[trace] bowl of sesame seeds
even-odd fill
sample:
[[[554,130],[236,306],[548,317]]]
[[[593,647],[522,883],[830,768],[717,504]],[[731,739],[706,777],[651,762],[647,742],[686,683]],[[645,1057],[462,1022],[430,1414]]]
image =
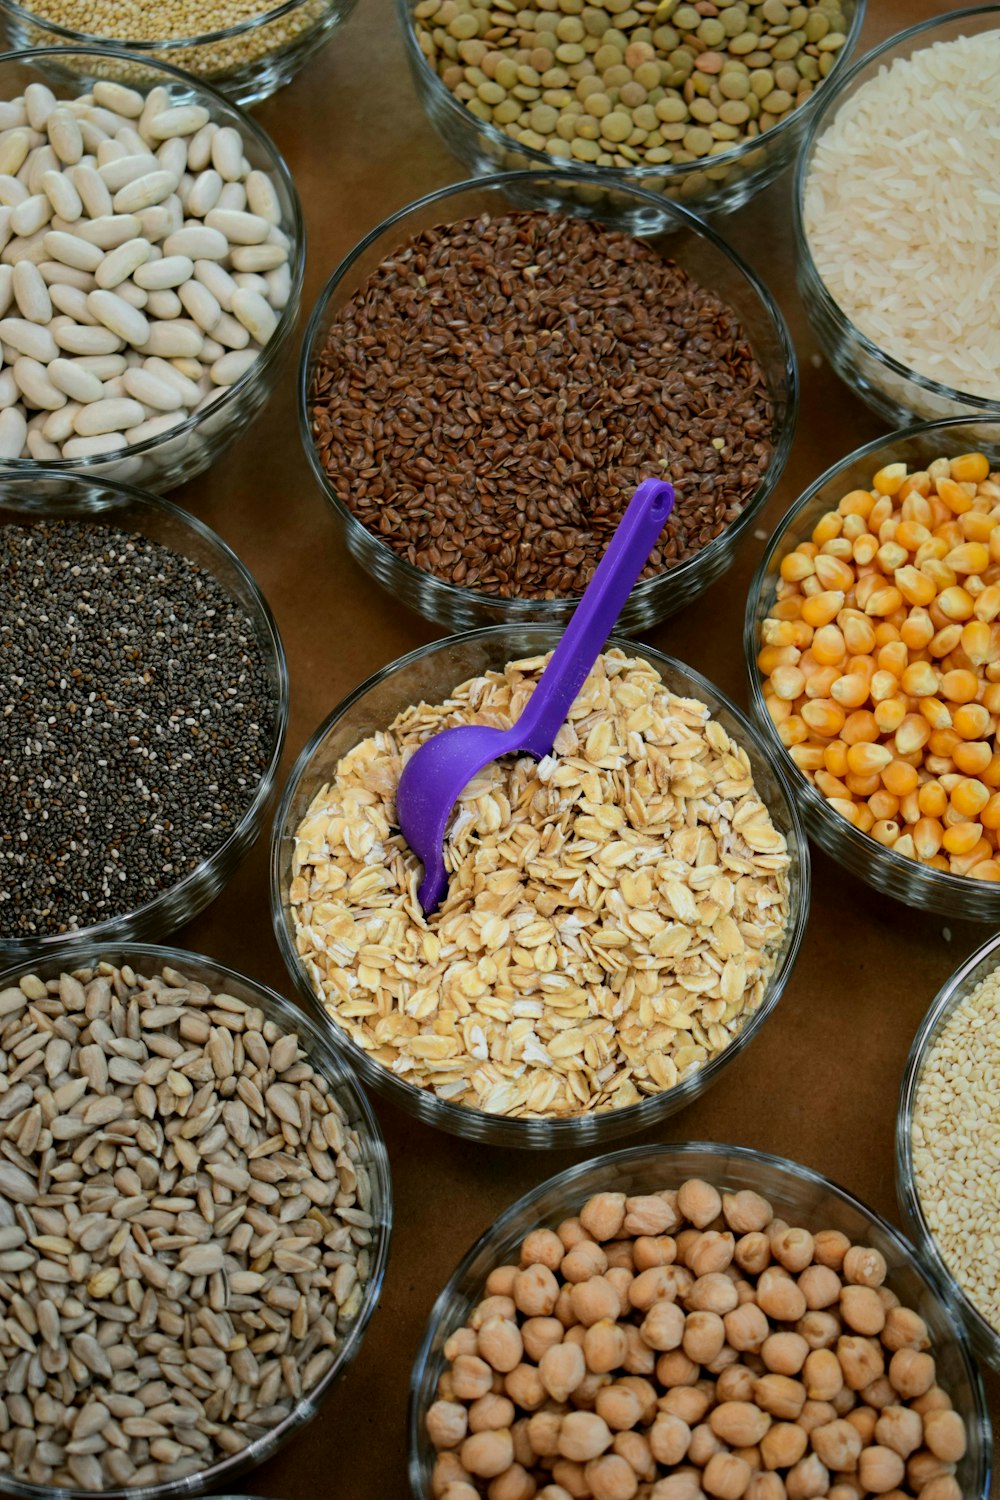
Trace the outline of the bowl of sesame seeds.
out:
[[[1000,936],[994,934],[957,969],[932,1002],[910,1048],[901,1088],[896,1131],[896,1181],[898,1202],[913,1239],[925,1259],[949,1282],[977,1354],[995,1369],[1000,1369],[1000,1154],[997,1124],[1000,1105]]]
[[[169,502],[126,486],[58,474],[0,479],[0,957],[11,961],[61,945],[108,939],[157,939],[173,931],[216,897],[260,831],[276,775],[287,723],[288,681],[282,642],[266,601],[245,566],[216,534]]]

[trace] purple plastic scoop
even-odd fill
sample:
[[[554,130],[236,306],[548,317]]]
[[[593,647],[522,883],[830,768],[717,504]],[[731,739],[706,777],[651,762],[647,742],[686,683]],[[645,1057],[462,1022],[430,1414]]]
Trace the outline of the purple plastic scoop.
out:
[[[541,758],[551,751],[556,736],[607,639],[674,505],[674,488],[664,480],[645,480],[633,495],[605,553],[519,719],[509,730],[473,725],[455,727],[435,735],[418,748],[403,769],[396,795],[398,824],[408,844],[425,866],[418,894],[423,911],[429,915],[443,899],[449,881],[443,857],[445,833],[453,808],[467,785],[484,766],[506,754],[519,753]]]

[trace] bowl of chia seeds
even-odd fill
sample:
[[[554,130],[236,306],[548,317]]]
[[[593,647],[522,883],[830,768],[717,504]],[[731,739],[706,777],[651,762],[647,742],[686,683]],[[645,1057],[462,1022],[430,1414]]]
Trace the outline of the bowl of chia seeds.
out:
[[[168,501],[119,484],[58,474],[0,480],[0,961],[40,954],[57,945],[161,938],[214,900],[260,831],[275,779],[287,724],[288,684],[283,646],[270,609],[250,573],[218,535]]]
[[[689,603],[723,572],[783,473],[797,412],[797,366],[789,331],[769,291],[719,236],[684,208],[654,194],[606,180],[604,190],[629,200],[629,232],[553,208],[561,188],[557,173],[511,173],[446,187],[399,211],[370,233],[339,265],[318,299],[304,343],[299,374],[299,428],[310,465],[353,557],[395,597],[450,629],[528,621],[563,623],[572,614],[636,486],[651,474],[669,479],[677,490],[674,511],[618,622],[621,631],[647,627]]]

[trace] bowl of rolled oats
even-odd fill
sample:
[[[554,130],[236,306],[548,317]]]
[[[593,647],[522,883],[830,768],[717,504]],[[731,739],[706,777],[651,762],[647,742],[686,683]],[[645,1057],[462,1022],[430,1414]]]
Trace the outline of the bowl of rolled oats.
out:
[[[655,1124],[700,1094],[751,1039],[777,1003],[794,967],[809,911],[809,852],[790,790],[745,716],[700,674],[640,643],[612,638],[584,685],[550,755],[537,763],[523,756],[490,765],[471,782],[457,805],[445,848],[450,888],[438,911],[425,918],[416,896],[422,868],[395,823],[395,792],[402,766],[421,742],[442,729],[471,722],[507,727],[518,717],[561,633],[552,626],[490,627],[434,642],[396,661],[357,688],[315,732],[292,770],[272,831],[272,915],[281,953],[302,997],[326,1016],[331,1036],[364,1081],[419,1119],[469,1139],[531,1148],[599,1143]]]
[[[91,1494],[161,1500],[221,1486],[271,1455],[315,1413],[356,1353],[378,1298],[388,1254],[392,1206],[388,1157],[375,1117],[327,1033],[295,1005],[213,960],[168,947],[105,945],[54,954],[0,974],[0,1333],[5,1418],[0,1436],[0,1486],[5,1494],[80,1500]]]

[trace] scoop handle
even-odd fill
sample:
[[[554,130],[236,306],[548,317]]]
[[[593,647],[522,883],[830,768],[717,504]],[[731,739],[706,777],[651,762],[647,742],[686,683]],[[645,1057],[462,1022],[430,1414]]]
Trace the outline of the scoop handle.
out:
[[[556,736],[607,639],[672,510],[675,490],[666,480],[648,479],[637,488],[594,574],[514,730],[519,747],[538,758],[550,753]]]

